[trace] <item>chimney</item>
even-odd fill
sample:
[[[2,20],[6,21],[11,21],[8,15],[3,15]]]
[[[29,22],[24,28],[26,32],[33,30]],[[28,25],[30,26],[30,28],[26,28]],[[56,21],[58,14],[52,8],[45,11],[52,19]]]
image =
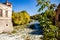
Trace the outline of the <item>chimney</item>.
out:
[[[6,0],[6,5],[10,7],[12,7],[12,4],[7,1],[9,0]]]

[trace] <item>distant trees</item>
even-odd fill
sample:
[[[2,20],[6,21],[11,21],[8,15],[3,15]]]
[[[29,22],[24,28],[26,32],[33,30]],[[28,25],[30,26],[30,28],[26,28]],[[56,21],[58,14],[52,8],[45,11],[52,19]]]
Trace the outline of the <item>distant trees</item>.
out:
[[[30,23],[30,16],[26,11],[22,11],[20,12],[13,12],[12,15],[12,21],[14,25],[16,25],[27,24],[29,21]]]
[[[30,16],[31,19],[38,20],[40,15],[42,14],[36,14],[32,16]]]

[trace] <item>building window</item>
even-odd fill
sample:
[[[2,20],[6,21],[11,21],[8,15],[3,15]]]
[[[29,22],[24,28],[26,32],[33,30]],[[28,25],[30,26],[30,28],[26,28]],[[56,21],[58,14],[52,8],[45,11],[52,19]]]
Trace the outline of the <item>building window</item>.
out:
[[[6,17],[8,17],[8,11],[6,11]]]
[[[58,20],[60,21],[60,13],[58,16]]]
[[[2,9],[0,9],[0,17],[2,17]]]
[[[8,26],[8,24],[5,25]]]

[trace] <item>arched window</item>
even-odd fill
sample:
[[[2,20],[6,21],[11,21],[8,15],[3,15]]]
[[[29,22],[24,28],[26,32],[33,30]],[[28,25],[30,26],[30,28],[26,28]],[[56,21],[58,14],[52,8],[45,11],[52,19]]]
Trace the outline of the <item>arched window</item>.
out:
[[[0,9],[0,17],[2,17],[2,9]]]
[[[8,17],[8,11],[6,11],[6,17]]]

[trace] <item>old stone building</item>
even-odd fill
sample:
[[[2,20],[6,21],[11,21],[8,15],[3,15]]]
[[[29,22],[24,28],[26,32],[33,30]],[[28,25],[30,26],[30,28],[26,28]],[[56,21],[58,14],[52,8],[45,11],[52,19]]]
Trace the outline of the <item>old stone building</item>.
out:
[[[56,11],[55,22],[56,26],[60,27],[60,4],[59,4],[56,10],[54,11]]]
[[[7,1],[9,0],[6,0],[6,3],[0,3],[0,33],[5,32],[12,32],[13,31],[12,20],[11,22],[12,10],[12,4]]]

